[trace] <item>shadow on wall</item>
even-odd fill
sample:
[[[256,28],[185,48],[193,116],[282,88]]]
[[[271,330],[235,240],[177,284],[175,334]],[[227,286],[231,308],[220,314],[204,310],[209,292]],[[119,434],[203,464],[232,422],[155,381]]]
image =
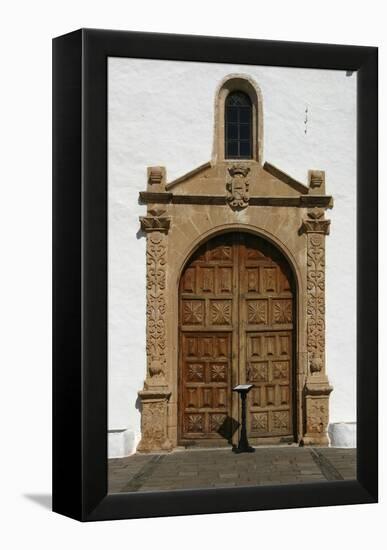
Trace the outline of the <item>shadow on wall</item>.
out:
[[[142,410],[142,401],[139,396],[138,396],[135,402],[135,407],[141,414]]]
[[[142,238],[146,237],[146,232],[144,231],[140,228],[136,233],[136,239],[138,240]]]
[[[352,448],[356,448],[356,422],[340,422],[338,423],[331,423],[328,429],[328,433],[330,440],[330,447]]]

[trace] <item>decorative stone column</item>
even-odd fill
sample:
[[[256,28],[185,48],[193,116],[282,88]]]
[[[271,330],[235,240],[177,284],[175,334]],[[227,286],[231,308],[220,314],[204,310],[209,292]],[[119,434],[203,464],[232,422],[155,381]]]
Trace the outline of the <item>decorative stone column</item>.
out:
[[[166,259],[167,235],[169,228],[170,220],[165,214],[165,209],[148,209],[148,215],[140,218],[141,228],[147,233],[147,240],[146,263],[147,267],[146,280],[147,295],[146,316],[146,333],[147,373],[143,391],[138,392],[142,404],[141,425],[142,438],[137,450],[143,452],[170,450],[172,446],[168,438],[167,430],[168,410],[168,403],[171,393],[168,388],[165,351],[166,345],[166,299],[165,295],[166,283]],[[150,172],[149,179],[153,178]]]
[[[304,445],[326,445],[330,443],[327,433],[329,418],[329,396],[333,388],[329,384],[325,369],[325,238],[329,233],[330,220],[324,219],[324,210],[319,208],[308,209],[307,219],[303,221],[303,229],[307,235],[307,336],[308,370],[304,391],[305,407],[305,434],[303,438]]]

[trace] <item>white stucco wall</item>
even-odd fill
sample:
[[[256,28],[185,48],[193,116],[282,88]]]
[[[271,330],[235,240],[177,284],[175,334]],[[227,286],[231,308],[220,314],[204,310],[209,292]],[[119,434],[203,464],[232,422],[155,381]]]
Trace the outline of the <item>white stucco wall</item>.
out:
[[[356,375],[356,87],[356,73],[348,77],[344,71],[336,71],[114,58],[110,58],[108,63],[109,85],[109,210],[109,429],[114,431],[111,454],[117,454],[115,442],[118,434],[128,430],[131,436],[126,435],[127,446],[121,444],[119,453],[126,454],[133,450],[140,433],[140,416],[137,406],[137,391],[142,388],[146,372],[145,341],[145,238],[139,236],[139,215],[145,214],[145,207],[138,204],[138,192],[146,189],[146,166],[166,165],[168,182],[211,159],[212,154],[215,91],[220,81],[229,73],[244,73],[254,78],[262,90],[264,118],[264,159],[306,184],[308,168],[326,170],[326,192],[334,197],[334,208],[327,213],[331,220],[331,234],[326,241],[326,335],[328,376],[334,388],[330,402],[330,423],[354,423],[356,419],[355,381]]]

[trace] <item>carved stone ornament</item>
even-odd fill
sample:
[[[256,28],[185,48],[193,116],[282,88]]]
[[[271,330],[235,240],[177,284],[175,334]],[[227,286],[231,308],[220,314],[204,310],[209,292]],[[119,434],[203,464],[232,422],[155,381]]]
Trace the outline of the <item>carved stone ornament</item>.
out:
[[[307,319],[308,333],[307,344],[309,359],[310,370],[312,373],[319,372],[323,370],[325,352],[325,249],[324,236],[317,233],[310,233],[308,237],[307,266]]]
[[[165,269],[165,263],[166,247],[163,234],[159,232],[157,233],[151,233],[148,237],[146,257],[147,259],[147,307],[146,311],[147,323],[147,343],[146,345],[147,353],[148,375],[152,378],[163,380],[165,375],[165,364],[166,360],[165,355],[166,340],[165,319],[166,304],[165,299],[166,274]]]
[[[324,235],[328,235],[330,226],[330,220],[324,219],[324,210],[320,208],[313,208],[308,211],[308,218],[303,221],[302,229],[307,233],[311,232],[316,233],[321,233]]]
[[[231,179],[226,183],[227,197],[227,201],[232,209],[241,209],[247,207],[249,202],[249,183],[247,176],[251,169],[242,165],[234,165],[228,169]]]
[[[314,375],[324,372],[325,360],[325,235],[328,235],[330,221],[324,219],[324,210],[320,208],[313,208],[308,211],[308,219],[303,221],[303,226],[307,233],[307,324],[308,328],[307,343],[309,362],[309,372]]]
[[[155,185],[161,184],[163,177],[163,171],[161,167],[150,167],[149,170],[148,179],[150,184],[153,185],[157,184]]]
[[[303,228],[307,235],[307,331],[308,373],[305,389],[306,427],[306,432],[303,440],[305,444],[316,445],[326,445],[329,441],[327,433],[329,418],[329,395],[332,390],[325,373],[325,238],[329,231],[330,220],[324,220],[324,210],[320,208],[313,208],[308,211],[308,218],[303,221]]]
[[[312,398],[308,399],[307,404],[307,431],[311,436],[315,434],[320,436],[325,434],[329,419],[328,404],[328,399],[325,397],[319,397],[317,398]]]
[[[316,170],[311,170],[310,173],[310,186],[312,189],[317,188],[321,188],[325,182],[325,173],[324,171]]]
[[[150,232],[155,231],[167,233],[169,229],[170,225],[170,218],[164,215],[166,210],[158,209],[150,209],[147,216],[141,216],[140,219],[141,229],[146,232]]]
[[[142,437],[141,441],[137,448],[137,452],[149,452],[163,450],[171,450],[172,446],[168,438],[167,429],[167,409],[170,392],[156,392],[145,390],[138,393],[142,401],[141,430]]]

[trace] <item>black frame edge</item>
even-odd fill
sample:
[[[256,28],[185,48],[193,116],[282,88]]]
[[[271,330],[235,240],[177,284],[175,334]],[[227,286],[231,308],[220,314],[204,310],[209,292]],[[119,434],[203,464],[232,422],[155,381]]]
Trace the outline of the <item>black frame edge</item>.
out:
[[[170,492],[117,493],[106,496],[95,509],[85,517],[86,521],[95,521],[119,519],[137,519],[147,517],[157,517],[255,511],[268,510],[362,504],[370,504],[375,502],[374,498],[358,481],[332,481],[303,484],[232,488],[201,490],[181,490]]]
[[[378,501],[378,334],[377,326],[378,322],[378,48],[370,48],[367,57],[358,70],[357,147],[357,285],[357,332],[358,336],[357,357],[357,477],[363,487]],[[359,335],[363,337],[363,341],[359,341]],[[367,343],[364,339],[367,334]]]
[[[52,183],[53,201],[52,253],[53,257],[53,288],[52,292],[53,306],[53,376],[52,380],[53,396],[52,421],[53,439],[53,467],[52,471],[53,511],[80,520],[82,516],[82,471],[81,467],[82,453],[81,406],[82,402],[81,361],[82,344],[81,339],[81,227],[82,109],[82,31],[76,31],[65,36],[54,39],[52,45],[53,79],[53,109],[52,113],[53,127],[52,157],[53,167]]]

